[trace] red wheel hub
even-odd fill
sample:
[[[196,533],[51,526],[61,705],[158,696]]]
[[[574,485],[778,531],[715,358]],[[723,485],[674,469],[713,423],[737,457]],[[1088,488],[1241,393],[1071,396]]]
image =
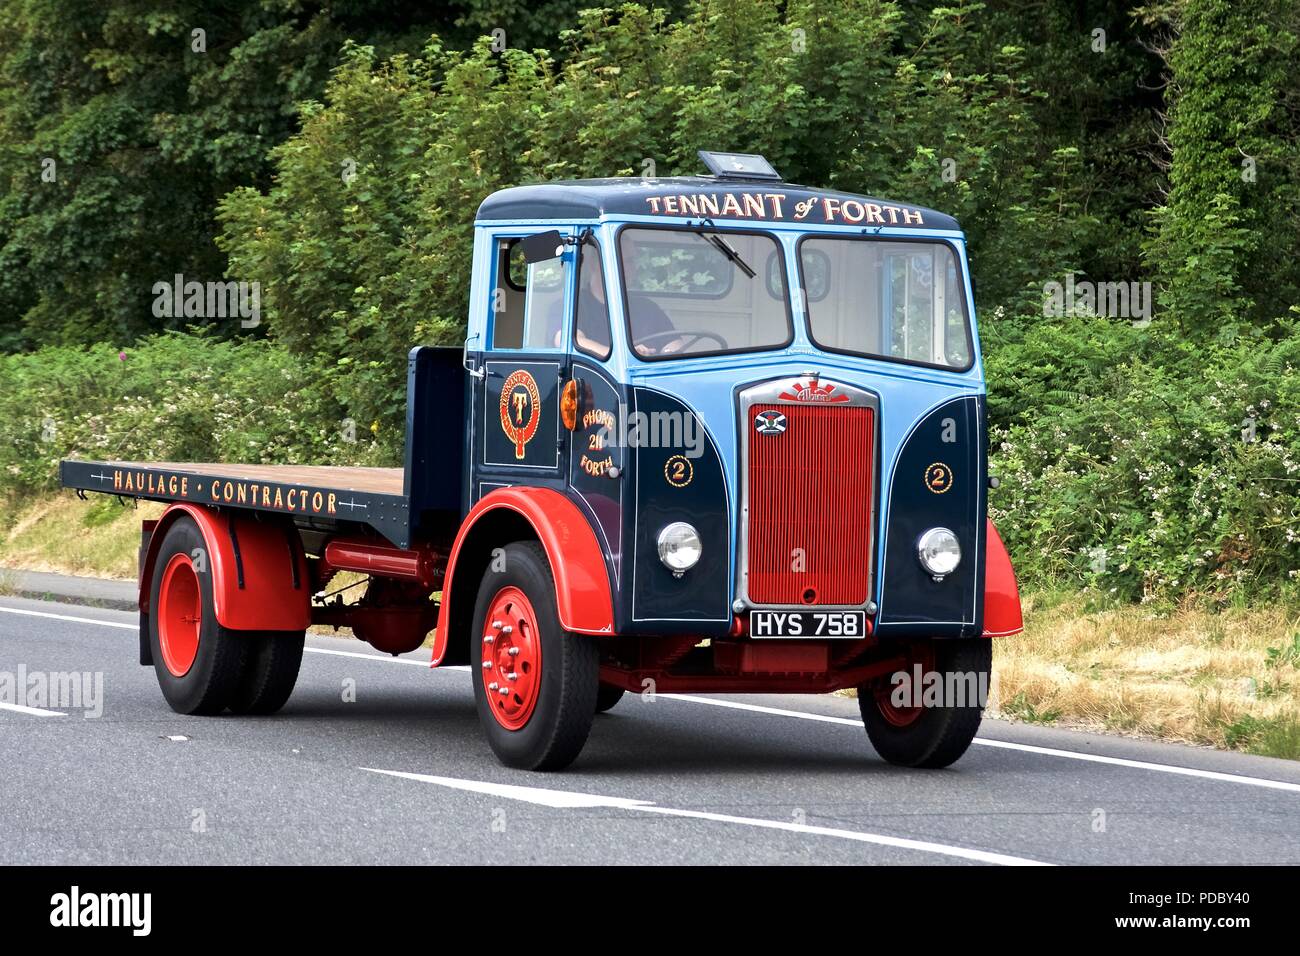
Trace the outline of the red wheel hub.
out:
[[[528,722],[536,706],[541,680],[541,640],[533,607],[523,591],[512,585],[499,590],[489,603],[481,641],[481,659],[482,677],[488,705],[497,721],[508,730],[519,730]]]
[[[877,682],[873,688],[876,704],[881,714],[888,723],[899,728],[908,727],[920,719],[925,710],[924,706],[898,706],[891,697],[899,687],[886,678]],[[920,700],[925,687],[916,680],[917,671],[915,665],[919,664],[922,677],[934,670],[935,664],[934,650],[931,641],[922,641],[910,646],[906,667],[909,683],[909,698]]]
[[[202,617],[202,597],[198,579],[188,555],[181,553],[173,556],[165,567],[160,585],[157,615],[160,650],[164,665],[173,676],[182,677],[190,670],[197,655]]]

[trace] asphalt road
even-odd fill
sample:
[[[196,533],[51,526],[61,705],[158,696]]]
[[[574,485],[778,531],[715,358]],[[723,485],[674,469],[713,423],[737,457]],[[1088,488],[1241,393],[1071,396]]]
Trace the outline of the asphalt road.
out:
[[[136,664],[135,614],[20,599],[0,598],[0,689],[7,674],[73,672],[102,676],[102,697],[82,701],[82,707],[15,708],[13,696],[0,703],[0,864],[583,863],[583,864],[1300,864],[1300,763],[985,720],[978,743],[954,767],[943,771],[907,771],[884,764],[871,749],[856,714],[856,703],[833,697],[626,698],[610,714],[598,716],[586,750],[566,773],[529,774],[497,764],[478,728],[468,672],[429,670],[426,651],[395,660],[350,640],[311,638],[295,694],[281,714],[269,718],[186,718],[167,709],[150,669]],[[86,703],[102,703],[102,715],[87,717]]]

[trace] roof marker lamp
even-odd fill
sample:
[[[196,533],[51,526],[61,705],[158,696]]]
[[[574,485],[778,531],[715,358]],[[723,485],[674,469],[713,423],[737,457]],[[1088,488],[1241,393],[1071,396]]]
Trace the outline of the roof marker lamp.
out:
[[[702,546],[697,530],[687,522],[673,522],[662,528],[657,537],[658,552],[661,562],[678,577],[697,564],[702,552]]]
[[[959,566],[961,559],[961,549],[957,537],[950,529],[937,527],[928,530],[921,535],[917,544],[917,552],[920,563],[935,581],[941,581]]]

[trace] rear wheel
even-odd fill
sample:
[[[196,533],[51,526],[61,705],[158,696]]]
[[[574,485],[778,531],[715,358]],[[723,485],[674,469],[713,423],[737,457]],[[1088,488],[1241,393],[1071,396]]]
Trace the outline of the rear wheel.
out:
[[[534,770],[557,770],[572,762],[584,746],[595,714],[598,685],[598,653],[593,639],[565,631],[559,622],[553,576],[544,550],[536,542],[515,542],[505,547],[500,570],[488,569],[480,586],[474,610],[473,681],[480,722],[497,757],[508,766]]]
[[[275,713],[287,702],[296,683],[304,648],[305,632],[258,632],[241,635],[248,643],[245,662],[239,683],[229,701],[229,709],[235,714],[264,715]]]
[[[991,641],[985,638],[921,640],[906,643],[908,683],[899,685],[886,676],[859,688],[858,700],[867,735],[879,755],[892,764],[921,768],[940,768],[950,765],[965,753],[980,725],[991,665]],[[937,691],[926,692],[936,681],[923,676],[932,673],[938,674]],[[920,687],[914,682],[918,664],[923,677]]]
[[[185,714],[217,714],[226,708],[236,690],[244,666],[247,636],[221,628],[215,617],[210,556],[200,530],[190,517],[181,517],[169,527],[160,545],[150,589],[149,633],[157,677],[165,699],[174,711]]]

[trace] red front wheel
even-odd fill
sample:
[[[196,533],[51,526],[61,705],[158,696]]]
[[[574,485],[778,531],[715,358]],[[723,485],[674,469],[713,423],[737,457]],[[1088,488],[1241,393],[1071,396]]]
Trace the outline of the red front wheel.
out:
[[[534,541],[509,544],[485,574],[476,599],[474,618],[473,681],[480,722],[496,755],[505,765],[532,770],[559,770],[573,761],[585,744],[595,712],[598,683],[598,657],[594,640],[562,629],[556,608],[554,579],[544,549]]]
[[[899,649],[906,660],[900,679],[891,674],[858,688],[858,700],[867,735],[878,754],[890,763],[911,767],[938,768],[950,765],[966,752],[980,725],[991,668],[991,640],[984,638],[962,639],[919,639],[900,643]]]
[[[517,731],[526,725],[536,709],[542,670],[542,654],[540,630],[536,611],[524,592],[514,585],[503,586],[490,600],[480,640],[481,661],[488,707],[499,724],[508,730]]]

